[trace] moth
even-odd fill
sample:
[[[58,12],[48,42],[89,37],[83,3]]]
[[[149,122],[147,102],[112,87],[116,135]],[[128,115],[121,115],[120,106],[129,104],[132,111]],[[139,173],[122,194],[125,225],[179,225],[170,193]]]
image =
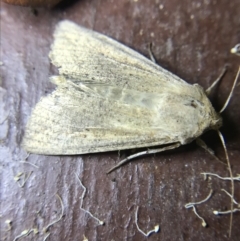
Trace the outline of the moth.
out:
[[[49,79],[58,86],[55,91],[49,95],[42,98],[34,109],[26,127],[25,135],[23,139],[23,146],[28,152],[40,154],[55,155],[71,155],[148,147],[161,146],[156,149],[152,149],[135,154],[123,160],[119,165],[137,156],[152,153],[173,149],[191,142],[210,129],[218,130],[222,124],[222,119],[219,113],[215,111],[205,90],[197,84],[191,85],[134,51],[112,39],[99,33],[83,28],[68,20],[64,20],[57,25],[54,35],[54,40],[49,56],[51,61],[59,70],[59,75]]]

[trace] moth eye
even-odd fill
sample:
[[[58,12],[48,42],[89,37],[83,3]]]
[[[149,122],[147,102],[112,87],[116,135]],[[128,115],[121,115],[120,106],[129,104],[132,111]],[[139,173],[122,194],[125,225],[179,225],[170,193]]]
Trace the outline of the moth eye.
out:
[[[191,101],[191,105],[193,108],[197,108],[197,106],[194,100]]]
[[[190,100],[186,103],[184,105],[192,107],[196,109],[197,108],[202,108],[203,107],[203,103],[197,100],[191,99],[193,100]]]

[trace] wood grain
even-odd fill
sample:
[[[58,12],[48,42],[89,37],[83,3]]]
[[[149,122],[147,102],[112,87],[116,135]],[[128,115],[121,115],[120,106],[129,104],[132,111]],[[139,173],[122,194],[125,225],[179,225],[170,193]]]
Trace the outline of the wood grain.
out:
[[[40,168],[22,162],[27,155],[20,147],[26,124],[32,109],[41,97],[53,91],[55,87],[49,81],[49,76],[56,74],[57,70],[51,65],[48,56],[55,26],[61,19],[69,19],[79,24],[112,37],[148,57],[147,43],[152,42],[154,56],[159,64],[191,84],[198,83],[206,88],[217,78],[225,64],[229,64],[229,69],[223,80],[212,96],[215,109],[219,111],[227,97],[239,65],[240,57],[230,53],[230,49],[240,42],[240,23],[239,14],[240,6],[237,0],[227,1],[170,1],[165,2],[152,0],[142,1],[114,1],[82,0],[50,10],[38,9],[38,16],[29,9],[1,3],[1,52],[0,127],[1,207],[1,240],[12,240],[24,230],[36,227],[41,231],[38,235],[31,234],[24,240],[43,240],[44,236],[42,229],[61,215],[61,205],[54,194],[58,193],[64,203],[64,215],[62,220],[52,226],[49,230],[51,234],[47,240],[83,240],[83,234],[90,240],[147,240],[138,231],[134,222],[134,214],[137,206],[140,207],[138,215],[140,227],[146,232],[156,224],[160,224],[160,233],[149,236],[148,240],[228,240],[229,216],[213,216],[212,210],[229,210],[230,199],[220,188],[230,191],[230,183],[213,178],[205,182],[200,172],[213,172],[223,176],[228,176],[228,170],[203,150],[193,144],[181,148],[177,150],[141,158],[106,176],[105,172],[130,152],[113,152],[75,156],[50,156],[30,155],[27,160]],[[239,98],[240,92],[238,86],[228,108],[223,114],[223,125],[222,132],[226,140],[234,175],[240,172],[239,158],[240,154]],[[185,203],[204,199],[212,187],[214,191],[213,197],[206,203],[197,207],[199,214],[205,218],[209,228],[203,228],[200,221],[191,211],[184,208]],[[225,159],[221,144],[214,132],[205,134],[203,138],[219,157]],[[99,226],[97,222],[80,209],[82,189],[74,173],[77,173],[88,190],[83,202],[83,208],[90,211],[101,220],[105,221],[105,226]],[[240,213],[235,213],[233,219],[232,240],[237,241],[240,235]],[[13,179],[20,172],[27,173],[33,172],[22,189]],[[235,183],[235,199],[240,202],[239,183]],[[8,232],[5,220],[12,220],[12,228]]]

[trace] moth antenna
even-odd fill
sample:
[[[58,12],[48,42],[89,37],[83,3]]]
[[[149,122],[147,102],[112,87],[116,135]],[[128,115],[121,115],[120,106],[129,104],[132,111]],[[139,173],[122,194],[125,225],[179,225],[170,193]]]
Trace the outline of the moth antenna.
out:
[[[231,180],[231,207],[230,222],[229,233],[229,237],[231,237],[232,228],[233,212],[234,195],[234,184],[232,171],[230,163],[228,154],[224,139],[220,131],[218,129],[217,132],[222,143],[224,149],[225,155],[227,162],[230,176]]]
[[[228,97],[224,105],[220,111],[218,112],[221,113],[226,109],[226,108],[231,98],[236,85],[238,79],[240,74],[240,66],[239,68],[233,84],[232,88]]]
[[[153,154],[161,152],[168,150],[174,149],[180,146],[181,144],[177,142],[177,143],[167,146],[166,146],[162,148],[154,149],[150,149],[145,151],[139,152],[129,156],[121,161],[115,166],[111,168],[111,169],[107,171],[107,175],[108,174],[115,170],[119,167],[128,162],[128,161],[137,157],[149,154]]]
[[[221,189],[221,191],[224,191],[231,199],[232,195],[224,189]],[[234,204],[239,205],[237,201],[233,198],[233,200]]]
[[[129,156],[121,161],[116,165],[112,167],[112,168],[107,171],[107,175],[108,174],[117,169],[121,166],[128,162],[128,161],[132,159],[137,155],[135,154],[130,156]],[[144,152],[146,152],[145,150]],[[139,154],[138,152],[137,154]],[[142,155],[144,155],[143,153]]]
[[[217,132],[222,143],[224,149],[225,155],[227,162],[228,167],[231,180],[231,211],[230,218],[229,237],[231,237],[232,228],[233,214],[234,195],[234,183],[233,178],[232,171],[228,154],[224,139],[220,131],[218,129]],[[232,96],[234,90],[236,86],[238,78],[239,78],[240,72],[240,65],[239,68],[233,84],[232,88],[226,101],[222,108],[219,112],[220,113],[222,113],[226,108]],[[216,82],[215,80],[214,84]]]
[[[208,147],[206,143],[199,137],[196,139],[196,144],[202,148],[206,151],[218,161],[222,164],[227,165],[227,164],[222,161],[217,157],[212,149]]]
[[[209,96],[213,88],[215,87],[225,74],[227,70],[227,65],[225,65],[222,71],[219,76],[211,85],[211,86],[208,87],[205,91],[205,92],[207,95],[208,96]]]

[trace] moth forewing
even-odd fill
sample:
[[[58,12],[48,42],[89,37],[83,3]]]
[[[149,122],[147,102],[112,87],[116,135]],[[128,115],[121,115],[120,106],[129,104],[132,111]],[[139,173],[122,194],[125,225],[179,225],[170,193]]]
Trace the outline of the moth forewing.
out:
[[[61,21],[54,32],[54,41],[49,56],[53,64],[59,68],[59,75],[51,79],[57,86],[56,90],[48,96],[42,98],[34,109],[28,122],[23,140],[23,146],[28,152],[42,154],[59,155],[79,154],[110,151],[144,147],[159,146],[159,148],[137,153],[125,159],[119,164],[145,154],[155,153],[176,148],[197,138],[204,132],[210,129],[218,130],[222,124],[222,120],[220,116],[214,109],[207,96],[210,89],[206,92],[197,84],[191,85],[136,52],[108,37],[90,30],[81,27],[69,21]],[[222,135],[218,132],[224,148],[230,172],[232,179],[231,167]],[[232,197],[234,187],[232,182]]]
[[[57,84],[57,89],[51,94],[41,99],[34,109],[28,122],[23,142],[23,146],[27,151],[42,154],[64,155],[73,154],[79,154],[155,146],[178,143],[186,144],[195,139],[208,129],[217,129],[221,124],[221,118],[212,106],[202,87],[196,84],[191,85],[132,50],[110,38],[90,30],[81,27],[69,21],[62,21],[56,28],[52,49],[49,55],[52,63],[59,67],[60,76],[51,79]]]

